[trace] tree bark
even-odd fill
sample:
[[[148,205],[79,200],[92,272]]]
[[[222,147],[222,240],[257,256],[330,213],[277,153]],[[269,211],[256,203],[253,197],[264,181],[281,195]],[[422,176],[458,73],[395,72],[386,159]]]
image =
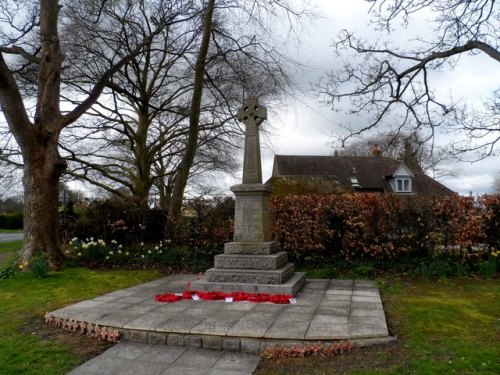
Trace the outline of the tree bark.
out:
[[[47,140],[38,138],[36,143],[31,145],[30,154],[25,156],[24,163],[24,175],[23,179],[24,191],[24,228],[25,238],[20,260],[21,264],[29,264],[34,255],[42,255],[48,262],[51,269],[59,269],[65,256],[60,247],[60,241],[58,227],[58,209],[59,179],[67,165],[65,160],[58,153],[58,136],[54,134]]]
[[[178,221],[181,213],[184,194],[191,168],[197,151],[199,131],[199,124],[201,105],[203,91],[205,67],[210,41],[215,4],[215,0],[209,0],[206,7],[206,12],[204,18],[202,39],[196,62],[193,92],[191,104],[189,127],[189,133],[186,148],[175,178],[168,215],[166,235],[171,238],[175,236]]]

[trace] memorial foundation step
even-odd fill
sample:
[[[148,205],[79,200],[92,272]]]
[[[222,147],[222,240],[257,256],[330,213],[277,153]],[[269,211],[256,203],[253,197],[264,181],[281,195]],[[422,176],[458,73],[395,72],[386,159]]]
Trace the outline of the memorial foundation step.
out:
[[[205,273],[207,281],[223,283],[225,282],[242,283],[271,284],[282,284],[292,277],[295,271],[293,263],[289,263],[277,270],[230,269],[226,269],[214,268],[208,269]]]
[[[271,255],[259,255],[237,254],[226,254],[216,255],[214,264],[216,269],[242,269],[265,270],[276,270],[286,266],[288,257],[286,252],[282,251]]]
[[[270,294],[283,294],[295,296],[306,282],[305,273],[301,272],[295,272],[292,277],[282,284],[263,284],[249,283],[227,282],[212,282],[208,281],[206,276],[198,280],[192,282],[191,286],[192,290],[209,292],[213,291],[228,292],[267,293]]]
[[[280,243],[277,241],[269,241],[267,242],[229,242],[224,245],[224,254],[247,254],[264,255],[268,255],[273,254],[280,251]]]

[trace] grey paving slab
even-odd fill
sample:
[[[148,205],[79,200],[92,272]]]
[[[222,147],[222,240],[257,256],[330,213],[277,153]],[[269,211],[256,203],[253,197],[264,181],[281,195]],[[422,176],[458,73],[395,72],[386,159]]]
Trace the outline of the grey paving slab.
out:
[[[127,311],[139,314],[144,314],[150,312],[151,312],[156,309],[156,305],[145,304],[141,303],[141,304],[132,305],[122,309],[126,309]]]
[[[294,305],[288,305],[283,309],[282,314],[289,314],[293,315],[302,314],[314,313],[318,310],[318,305],[300,305],[296,304]]]
[[[191,348],[190,350],[185,352],[174,362],[176,365],[189,367],[193,366],[203,368],[209,368],[213,366],[222,356],[223,352],[213,350],[209,350],[198,348]]]
[[[196,366],[180,365],[174,364],[170,366],[165,370],[165,371],[160,374],[163,375],[203,375],[207,374],[210,369],[197,367]]]
[[[315,314],[313,313],[292,313],[287,310],[285,310],[279,315],[277,317],[275,321],[278,322],[288,322],[289,325],[292,322],[305,322],[310,323],[313,318]]]
[[[325,292],[326,295],[331,296],[337,296],[341,295],[352,296],[353,294],[353,293],[352,289],[348,288],[350,289],[330,289]]]
[[[275,320],[281,313],[282,315],[282,310],[278,311],[254,312],[253,310],[243,315],[244,318],[250,320],[260,320],[258,319],[266,320],[270,320],[268,319]]]
[[[157,345],[148,345],[148,349],[138,357],[141,361],[158,362],[165,363],[169,364],[172,363],[188,350],[188,347],[175,346]]]
[[[371,302],[378,303],[380,300],[380,296],[357,296],[355,294],[352,298],[352,301],[355,302]]]
[[[117,299],[127,297],[132,295],[136,292],[125,290],[127,289],[123,289],[123,290],[114,291],[107,294],[104,296],[111,297],[117,297]]]
[[[272,326],[275,321],[275,318],[261,319],[255,320],[244,318],[242,318],[235,323],[227,332],[228,337],[229,336],[258,337],[264,337],[269,328]]]
[[[69,374],[73,375],[94,374],[102,375],[103,374],[116,374],[120,370],[132,364],[133,360],[113,356],[112,354],[107,354],[105,351],[104,355],[97,356],[69,373]]]
[[[310,323],[309,321],[296,321],[292,322],[288,321],[275,321],[273,325],[269,328],[265,335],[266,338],[272,338],[281,339],[285,338],[290,339],[304,339],[307,331],[309,329]]]
[[[238,353],[231,353],[227,352],[223,354],[213,366],[212,368],[221,370],[246,371],[251,368],[256,368],[260,361],[259,357],[254,355]]]
[[[221,307],[221,311],[228,311],[235,310],[248,311],[252,310],[256,305],[255,303],[248,302],[244,302],[230,303],[226,303]]]
[[[342,307],[332,306],[327,304],[323,304],[319,306],[317,310],[317,314],[322,315],[332,315],[349,316],[350,312],[351,311],[350,306]]]
[[[372,317],[374,316],[354,316],[356,317],[351,317],[349,320],[349,324],[352,325],[359,325],[378,326],[386,326],[386,321],[384,317],[380,316]]]
[[[116,345],[110,349],[106,352],[108,356],[130,359],[136,359],[147,351],[149,347],[148,345],[143,343],[126,342],[119,345]]]
[[[168,320],[176,315],[175,313],[170,314],[150,312],[148,312],[130,321],[123,325],[123,328],[127,329],[144,330],[148,330],[152,329],[155,330],[159,326],[163,324]]]
[[[98,307],[105,310],[120,310],[131,307],[131,305],[127,303],[122,303],[116,302],[116,300],[112,301],[102,301],[103,303]]]
[[[382,318],[383,316],[385,319],[385,315],[383,309],[352,309],[350,315],[352,317],[378,317]]]
[[[242,318],[240,317],[233,317],[233,318],[216,315],[216,316],[205,319],[197,325],[191,328],[189,333],[199,334],[218,335],[223,336],[227,335],[228,330],[239,320]]]
[[[185,315],[194,316],[202,316],[206,317],[216,313],[220,311],[221,310],[216,310],[208,308],[204,308],[200,306],[201,307],[197,307],[186,309],[184,312]]]
[[[331,279],[329,286],[330,288],[335,287],[347,287],[345,286],[352,287],[354,284],[354,280],[347,279],[341,280],[343,279],[333,279],[332,281]]]
[[[377,302],[352,302],[351,304],[351,308],[354,309],[363,309],[367,310],[376,309],[383,310],[383,306],[380,300]]]
[[[87,322],[93,322],[106,315],[108,315],[114,312],[114,310],[107,310],[98,309],[94,310],[84,310],[76,314],[72,314],[72,319]]]
[[[119,310],[121,311],[116,311],[108,315],[105,315],[95,320],[98,325],[108,326],[112,327],[123,328],[123,325],[135,319],[142,314],[131,312],[124,310]]]
[[[325,294],[324,298],[321,300],[324,302],[336,302],[345,301],[350,303],[350,302],[354,300],[355,296],[354,298],[351,294]],[[360,298],[366,298],[364,297],[357,297]]]
[[[157,304],[156,307],[150,312],[160,313],[164,313],[166,314],[173,313],[177,315],[183,314],[188,308],[184,306],[175,304]]]
[[[311,323],[306,333],[304,338],[310,340],[323,340],[344,339],[348,338],[348,327],[346,324],[342,325],[325,325],[324,323],[316,324]]]
[[[156,326],[156,331],[161,332],[190,333],[191,329],[201,323],[205,318],[201,316],[194,316],[178,315],[168,320],[163,324],[157,327]]]
[[[101,307],[105,302],[101,301],[90,300],[86,300],[86,301],[79,302],[75,304],[71,305],[71,308],[76,309],[88,309]]]
[[[111,302],[123,297],[119,296],[112,295],[106,294],[108,295],[104,295],[94,298],[93,301]]]
[[[334,325],[342,325],[340,324],[347,325],[349,322],[349,318],[348,316],[326,315],[320,315],[318,314],[313,317],[311,324],[315,324]]]
[[[166,363],[145,361],[138,359],[119,370],[119,375],[159,375],[165,371],[170,365]]]
[[[132,304],[136,304],[144,301],[151,298],[151,296],[145,296],[143,295],[139,296],[135,295],[131,295],[131,296],[124,297],[117,300],[114,302]]]

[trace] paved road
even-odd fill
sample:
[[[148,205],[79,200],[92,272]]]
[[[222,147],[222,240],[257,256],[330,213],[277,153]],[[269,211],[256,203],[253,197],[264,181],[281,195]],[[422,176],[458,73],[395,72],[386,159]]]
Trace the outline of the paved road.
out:
[[[23,233],[0,233],[0,242],[8,242],[12,241],[21,240],[23,239]]]

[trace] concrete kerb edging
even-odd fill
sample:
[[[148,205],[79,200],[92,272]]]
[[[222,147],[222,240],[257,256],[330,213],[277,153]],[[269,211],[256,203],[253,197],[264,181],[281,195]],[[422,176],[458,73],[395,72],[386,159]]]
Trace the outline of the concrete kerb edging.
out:
[[[227,336],[199,335],[188,333],[173,333],[153,332],[123,329],[119,329],[121,340],[126,341],[165,345],[193,347],[215,350],[219,350],[252,354],[259,354],[270,347],[276,346],[281,347],[304,346],[315,344],[319,342],[325,345],[329,345],[341,341],[345,341],[348,339],[316,340],[300,340],[266,339]],[[385,337],[381,337],[357,339],[350,339],[354,347],[361,348],[376,345],[392,344],[398,340],[392,336]]]

